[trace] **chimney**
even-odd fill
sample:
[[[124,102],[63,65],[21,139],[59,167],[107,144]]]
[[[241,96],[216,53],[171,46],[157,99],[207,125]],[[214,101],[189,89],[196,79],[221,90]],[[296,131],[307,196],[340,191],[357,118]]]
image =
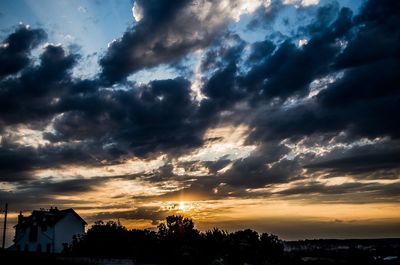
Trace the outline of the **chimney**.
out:
[[[22,224],[24,216],[23,215],[21,210],[20,213],[18,216],[18,224]]]

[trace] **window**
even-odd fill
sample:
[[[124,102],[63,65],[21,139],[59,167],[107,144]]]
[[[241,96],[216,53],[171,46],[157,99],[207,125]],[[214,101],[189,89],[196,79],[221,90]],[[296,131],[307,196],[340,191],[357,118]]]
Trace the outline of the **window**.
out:
[[[51,252],[51,244],[47,244],[46,247],[46,252],[49,253]]]
[[[42,252],[42,247],[40,243],[38,244],[37,245],[37,251],[38,253]]]
[[[38,227],[37,225],[33,225],[30,227],[29,236],[29,241],[31,242],[35,242],[37,241],[38,231]]]

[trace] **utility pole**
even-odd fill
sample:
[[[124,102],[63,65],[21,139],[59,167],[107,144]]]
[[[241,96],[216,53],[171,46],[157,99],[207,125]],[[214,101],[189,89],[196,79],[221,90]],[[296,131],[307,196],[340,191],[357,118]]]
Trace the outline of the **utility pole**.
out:
[[[8,205],[8,203],[6,203],[5,206],[4,224],[3,234],[2,243],[2,248],[5,249],[5,239],[6,235],[7,221]]]

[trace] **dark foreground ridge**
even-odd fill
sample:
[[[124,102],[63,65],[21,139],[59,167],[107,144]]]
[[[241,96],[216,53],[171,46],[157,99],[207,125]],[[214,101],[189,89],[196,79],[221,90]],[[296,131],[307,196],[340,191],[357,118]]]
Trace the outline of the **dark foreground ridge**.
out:
[[[374,239],[318,240],[282,241],[275,235],[264,233],[260,234],[253,230],[247,229],[229,233],[217,228],[204,232],[195,229],[193,220],[179,216],[168,216],[165,222],[158,225],[158,231],[132,229],[128,229],[116,222],[97,222],[82,236],[74,238],[73,243],[66,248],[63,253],[58,255],[7,251],[0,252],[1,264],[39,264],[43,265],[90,264],[99,264],[103,265],[114,264],[155,264],[242,265],[249,264],[256,265],[281,264],[286,265],[307,264],[372,264],[400,264],[400,239]]]

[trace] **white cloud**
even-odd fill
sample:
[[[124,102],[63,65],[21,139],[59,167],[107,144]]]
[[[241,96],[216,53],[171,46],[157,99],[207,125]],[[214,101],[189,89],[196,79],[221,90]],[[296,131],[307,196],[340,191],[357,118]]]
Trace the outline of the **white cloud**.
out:
[[[302,47],[308,44],[308,40],[306,39],[300,39],[298,42],[298,46],[301,47]]]
[[[134,18],[136,22],[138,22],[143,18],[142,9],[139,5],[135,2],[132,8],[132,13]]]
[[[304,7],[315,5],[319,4],[319,0],[283,0],[283,4],[288,5],[295,5],[297,7],[303,6]]]

